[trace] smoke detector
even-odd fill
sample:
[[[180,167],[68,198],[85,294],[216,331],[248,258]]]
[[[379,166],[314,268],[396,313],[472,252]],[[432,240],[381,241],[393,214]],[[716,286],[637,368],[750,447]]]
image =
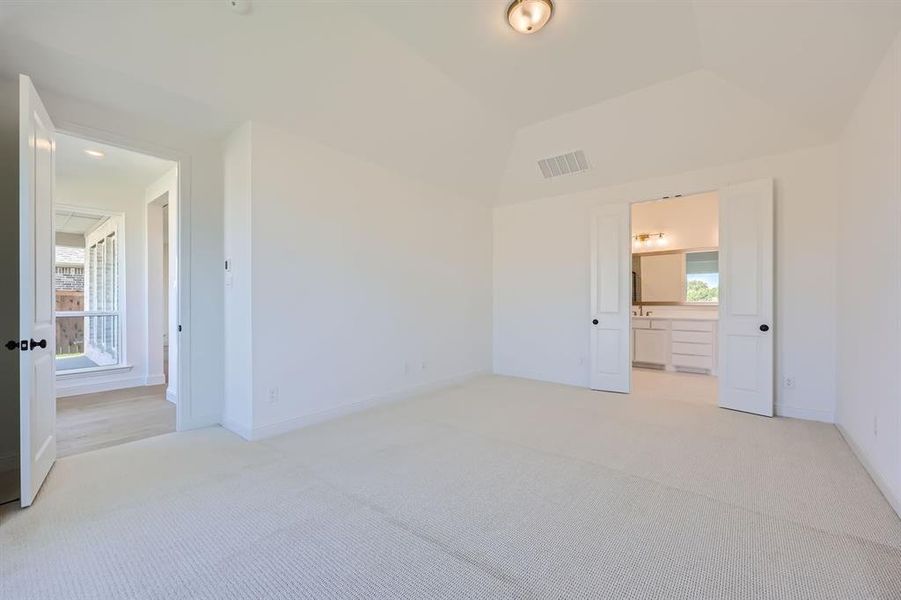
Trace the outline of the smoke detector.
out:
[[[227,0],[230,8],[234,13],[243,15],[249,13],[251,9],[251,0]]]

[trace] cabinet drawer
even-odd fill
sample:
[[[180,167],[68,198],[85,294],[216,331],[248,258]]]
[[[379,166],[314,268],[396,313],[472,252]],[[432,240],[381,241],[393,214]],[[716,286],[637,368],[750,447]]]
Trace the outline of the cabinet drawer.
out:
[[[651,329],[650,320],[646,319],[637,319],[633,318],[631,325],[633,329]]]
[[[712,369],[713,365],[713,361],[712,357],[687,355],[677,354],[673,353],[671,359],[672,365],[676,367],[685,367],[701,369]]]
[[[708,332],[714,332],[714,323],[710,321],[675,320],[672,320],[672,330]]]
[[[702,332],[686,331],[672,330],[672,342],[681,342],[705,344],[712,344],[714,340],[713,332]]]
[[[662,330],[670,330],[670,320],[665,320],[653,319],[650,321],[651,329]]]
[[[712,344],[705,344],[673,342],[672,345],[672,353],[675,354],[701,356],[711,357],[713,354],[713,348]]]

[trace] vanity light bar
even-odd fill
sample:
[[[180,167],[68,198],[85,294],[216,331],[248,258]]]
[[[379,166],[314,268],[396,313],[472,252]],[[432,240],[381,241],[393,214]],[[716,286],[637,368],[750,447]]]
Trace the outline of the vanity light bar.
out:
[[[642,233],[633,236],[633,246],[636,248],[648,248],[653,246],[662,247],[666,245],[665,234],[661,232],[656,233]]]

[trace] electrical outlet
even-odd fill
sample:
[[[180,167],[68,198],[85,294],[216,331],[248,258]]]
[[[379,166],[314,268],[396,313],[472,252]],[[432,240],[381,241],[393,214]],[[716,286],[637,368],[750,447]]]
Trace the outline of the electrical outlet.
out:
[[[404,361],[403,364],[403,374],[406,376],[410,374],[410,365],[408,361]]]
[[[873,432],[874,438],[878,437],[878,416],[874,415],[873,420]]]
[[[268,402],[273,403],[277,402],[279,398],[279,390],[276,386],[268,389]]]
[[[787,389],[794,389],[796,383],[794,378],[792,377],[785,377],[784,380],[784,388]]]

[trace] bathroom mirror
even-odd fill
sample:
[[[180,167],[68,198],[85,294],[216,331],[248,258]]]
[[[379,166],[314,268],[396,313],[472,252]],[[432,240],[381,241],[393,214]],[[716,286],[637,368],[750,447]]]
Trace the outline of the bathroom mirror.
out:
[[[718,249],[705,249],[677,250],[632,254],[633,303],[649,305],[716,305],[718,301],[719,275],[718,262]]]

